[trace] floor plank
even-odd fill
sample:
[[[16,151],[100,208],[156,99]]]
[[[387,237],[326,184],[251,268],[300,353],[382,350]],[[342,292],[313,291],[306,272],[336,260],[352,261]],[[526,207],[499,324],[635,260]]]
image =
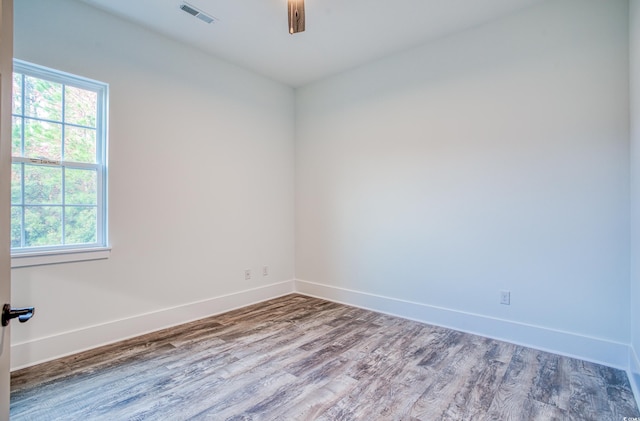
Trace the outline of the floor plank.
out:
[[[626,374],[619,370],[485,338],[295,294],[28,368],[12,373],[11,420],[166,420],[199,419],[232,420],[550,420],[620,420],[624,417],[640,417]]]

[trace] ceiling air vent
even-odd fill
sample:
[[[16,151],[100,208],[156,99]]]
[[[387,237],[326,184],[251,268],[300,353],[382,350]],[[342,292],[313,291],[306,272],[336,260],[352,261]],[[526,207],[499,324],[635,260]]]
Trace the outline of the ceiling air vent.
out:
[[[180,9],[193,16],[209,24],[217,20],[217,19],[211,16],[191,5],[187,3],[183,3],[180,7]]]

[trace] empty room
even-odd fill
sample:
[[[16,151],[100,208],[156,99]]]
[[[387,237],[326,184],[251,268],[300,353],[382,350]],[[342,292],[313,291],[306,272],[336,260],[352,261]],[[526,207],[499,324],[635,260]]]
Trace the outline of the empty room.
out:
[[[242,0],[2,0],[0,160],[0,296],[3,306],[0,348],[0,420],[227,420],[640,420],[640,0]]]

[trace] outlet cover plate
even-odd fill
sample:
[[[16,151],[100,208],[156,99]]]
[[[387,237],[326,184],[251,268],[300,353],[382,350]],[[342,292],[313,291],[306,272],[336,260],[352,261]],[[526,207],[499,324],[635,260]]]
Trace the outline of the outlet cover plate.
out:
[[[500,291],[500,304],[505,305],[510,305],[510,291],[509,291],[504,290]]]

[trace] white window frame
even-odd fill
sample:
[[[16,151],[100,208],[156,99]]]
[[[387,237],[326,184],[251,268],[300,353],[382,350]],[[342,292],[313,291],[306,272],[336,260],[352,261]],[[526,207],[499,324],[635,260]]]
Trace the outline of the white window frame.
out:
[[[13,59],[14,72],[62,84],[92,91],[97,92],[96,139],[96,164],[92,164],[63,161],[49,161],[24,157],[12,157],[12,163],[28,163],[42,165],[51,165],[62,168],[95,169],[97,173],[97,242],[89,244],[82,244],[30,247],[11,249],[12,263],[13,268],[80,261],[103,259],[108,258],[111,250],[108,241],[108,209],[107,166],[108,150],[107,146],[108,112],[108,84],[20,60]]]

